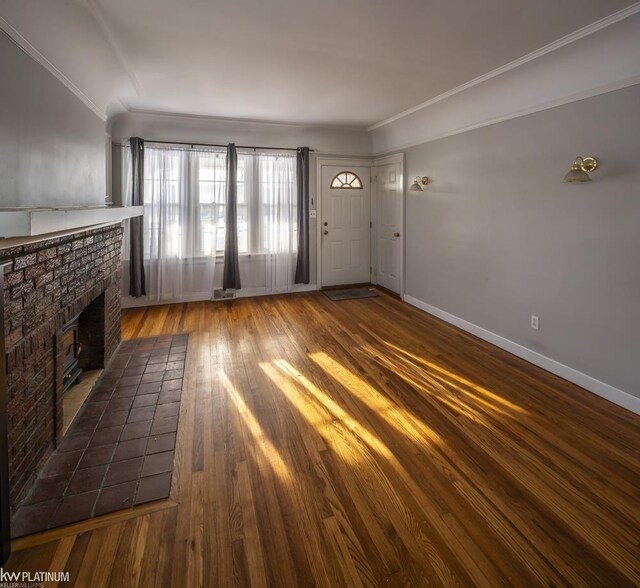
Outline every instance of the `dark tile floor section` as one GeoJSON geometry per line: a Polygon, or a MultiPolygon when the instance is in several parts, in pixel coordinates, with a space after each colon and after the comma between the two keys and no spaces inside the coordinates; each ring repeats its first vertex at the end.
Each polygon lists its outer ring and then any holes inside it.
{"type": "Polygon", "coordinates": [[[91,393],[70,430],[48,461],[29,496],[25,499],[12,520],[12,537],[18,537],[75,522],[169,496],[188,335],[176,335],[125,341],[91,393]]]}

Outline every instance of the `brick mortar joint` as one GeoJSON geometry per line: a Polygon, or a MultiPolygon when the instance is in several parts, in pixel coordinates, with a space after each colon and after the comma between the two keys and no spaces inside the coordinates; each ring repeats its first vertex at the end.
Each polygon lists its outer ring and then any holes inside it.
{"type": "MultiPolygon", "coordinates": [[[[56,327],[57,331],[67,322],[64,317],[68,310],[79,302],[83,296],[90,294],[91,301],[117,284],[118,286],[119,278],[117,270],[113,270],[110,274],[104,276],[100,281],[90,289],[82,291],[73,301],[57,311],[54,317],[48,320],[42,325],[22,335],[21,339],[14,345],[5,349],[5,354],[7,355],[19,347],[26,345],[26,340],[39,334],[41,330],[50,329],[52,322],[56,327]]],[[[25,307],[22,312],[28,311],[30,309],[25,307]]]]}
{"type": "Polygon", "coordinates": [[[0,263],[19,257],[26,255],[35,254],[45,250],[82,240],[102,234],[112,233],[120,238],[123,233],[123,229],[121,225],[112,225],[110,226],[87,230],[72,234],[43,240],[7,248],[8,249],[0,249],[0,263]]]}

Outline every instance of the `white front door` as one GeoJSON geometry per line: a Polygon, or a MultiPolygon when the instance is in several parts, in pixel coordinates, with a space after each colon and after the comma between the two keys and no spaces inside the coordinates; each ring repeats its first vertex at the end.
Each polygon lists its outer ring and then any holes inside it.
{"type": "Polygon", "coordinates": [[[374,172],[376,176],[376,203],[377,207],[376,224],[376,248],[377,258],[376,269],[377,283],[390,291],[401,294],[402,249],[403,237],[401,233],[403,197],[402,162],[394,162],[377,167],[374,172]]]}
{"type": "Polygon", "coordinates": [[[321,184],[322,188],[321,248],[322,268],[322,286],[330,286],[369,283],[371,278],[371,243],[370,212],[371,208],[370,193],[370,167],[352,167],[322,166],[321,184]]]}

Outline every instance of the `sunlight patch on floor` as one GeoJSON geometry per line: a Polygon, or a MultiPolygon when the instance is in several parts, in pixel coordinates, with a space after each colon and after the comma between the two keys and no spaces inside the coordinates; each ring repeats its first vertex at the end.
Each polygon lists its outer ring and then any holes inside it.
{"type": "Polygon", "coordinates": [[[265,434],[261,426],[239,392],[223,370],[218,370],[217,375],[228,395],[241,417],[255,441],[255,445],[262,453],[267,462],[270,463],[277,476],[284,481],[290,481],[291,476],[285,463],[277,450],[265,434]]]}
{"type": "MultiPolygon", "coordinates": [[[[333,419],[337,419],[357,437],[363,440],[367,445],[381,456],[389,459],[393,455],[388,447],[359,422],[350,415],[337,403],[285,360],[274,360],[274,364],[282,374],[287,376],[302,385],[311,397],[316,402],[332,415],[333,419]]],[[[274,370],[264,363],[263,368],[268,375],[273,374],[274,370]]],[[[335,435],[330,435],[325,433],[324,437],[328,443],[335,439],[335,435]]],[[[283,386],[279,388],[286,394],[287,387],[283,386]]],[[[282,379],[276,377],[276,381],[282,379]]]]}
{"type": "Polygon", "coordinates": [[[311,431],[305,430],[304,437],[305,444],[311,441],[317,451],[326,450],[325,440],[330,438],[330,429],[332,425],[333,417],[325,408],[309,401],[308,396],[301,385],[297,382],[287,377],[268,362],[259,362],[260,367],[278,391],[282,393],[295,408],[307,424],[311,426],[311,431]]]}
{"type": "MultiPolygon", "coordinates": [[[[424,397],[438,402],[447,406],[457,414],[461,414],[475,423],[486,427],[489,426],[482,413],[475,408],[473,403],[467,404],[455,395],[450,388],[454,388],[465,394],[463,389],[433,374],[428,374],[421,368],[409,362],[395,362],[381,355],[365,344],[362,349],[365,356],[369,358],[375,356],[375,362],[391,371],[424,397]]],[[[502,410],[495,407],[487,402],[483,402],[490,410],[505,414],[502,410]]],[[[472,395],[474,402],[476,398],[472,395]]]]}
{"type": "Polygon", "coordinates": [[[384,418],[386,422],[402,434],[422,439],[433,444],[442,444],[442,438],[436,432],[405,409],[393,403],[375,388],[323,352],[309,353],[309,357],[330,376],[377,414],[384,418]]]}
{"type": "Polygon", "coordinates": [[[513,411],[521,413],[527,413],[527,410],[495,393],[470,381],[463,377],[427,360],[389,342],[381,340],[383,344],[395,350],[401,354],[410,358],[426,367],[454,380],[459,383],[464,385],[486,396],[492,400],[508,408],[513,411]]]}

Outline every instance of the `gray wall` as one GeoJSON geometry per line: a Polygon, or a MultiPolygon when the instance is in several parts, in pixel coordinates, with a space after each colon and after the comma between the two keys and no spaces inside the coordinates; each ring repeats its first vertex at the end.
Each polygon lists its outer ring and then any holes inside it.
{"type": "Polygon", "coordinates": [[[0,207],[104,205],[106,192],[106,164],[105,123],[89,110],[82,102],[51,74],[14,44],[5,34],[0,31],[0,134],[0,207]]]}
{"type": "Polygon", "coordinates": [[[477,325],[636,396],[640,397],[640,380],[637,369],[640,358],[640,85],[414,147],[406,152],[407,178],[427,174],[432,181],[423,193],[407,192],[406,221],[406,294],[477,325]],[[560,181],[577,155],[596,155],[601,164],[590,183],[564,184],[560,181]],[[540,315],[540,331],[530,329],[530,315],[540,315]]]}

